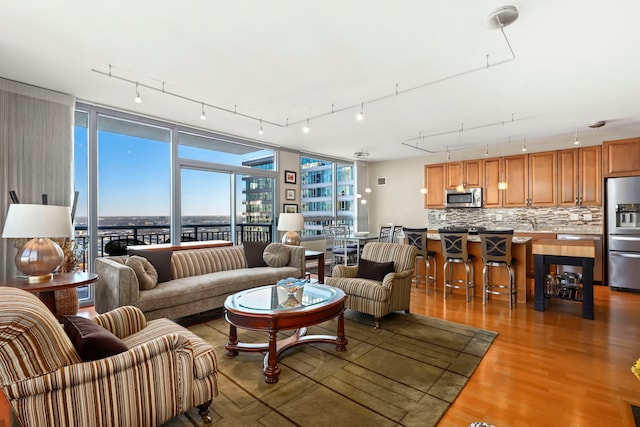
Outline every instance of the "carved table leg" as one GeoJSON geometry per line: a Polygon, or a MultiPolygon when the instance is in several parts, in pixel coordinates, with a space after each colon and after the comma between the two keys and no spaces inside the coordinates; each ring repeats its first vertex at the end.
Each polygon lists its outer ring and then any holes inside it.
{"type": "Polygon", "coordinates": [[[225,346],[227,349],[227,356],[234,356],[238,355],[238,351],[233,349],[229,349],[230,346],[235,346],[238,344],[237,333],[237,327],[231,324],[229,326],[229,339],[227,345],[225,346]]]}
{"type": "Polygon", "coordinates": [[[344,310],[342,310],[338,317],[337,339],[336,340],[336,350],[341,352],[346,350],[346,346],[348,342],[345,336],[344,321],[344,310]]]}
{"type": "Polygon", "coordinates": [[[267,357],[267,364],[264,369],[265,381],[270,384],[277,383],[279,379],[280,369],[278,365],[277,354],[277,330],[269,330],[269,341],[268,345],[269,347],[267,357]]]}

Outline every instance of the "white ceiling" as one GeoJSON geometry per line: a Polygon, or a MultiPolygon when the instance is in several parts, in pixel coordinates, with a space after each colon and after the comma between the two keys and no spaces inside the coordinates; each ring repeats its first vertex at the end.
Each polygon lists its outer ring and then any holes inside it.
{"type": "Polygon", "coordinates": [[[577,0],[500,1],[492,0],[427,1],[423,0],[305,0],[187,0],[112,0],[98,3],[76,0],[7,0],[0,2],[0,76],[74,95],[81,100],[262,141],[270,144],[350,159],[355,151],[370,151],[369,161],[425,156],[426,152],[402,144],[408,140],[444,159],[447,145],[454,156],[471,151],[483,152],[488,144],[490,156],[519,149],[524,140],[532,151],[546,144],[570,147],[576,131],[585,143],[640,135],[640,2],[636,0],[585,1],[577,0]],[[140,87],[143,104],[134,104],[135,85],[91,71],[107,71],[111,63],[113,74],[135,81],[172,92],[275,123],[294,123],[348,106],[358,107],[310,120],[311,133],[302,134],[303,122],[283,128],[264,123],[264,135],[257,135],[258,121],[206,107],[207,121],[200,120],[200,105],[140,87]],[[520,16],[505,32],[516,56],[513,60],[501,31],[488,29],[486,19],[491,10],[507,5],[517,6],[520,16]],[[395,93],[397,83],[399,91],[426,84],[423,88],[376,102],[369,101],[395,93]],[[596,131],[587,126],[594,121],[606,120],[608,125],[596,131]],[[364,101],[365,120],[359,122],[354,119],[364,101]],[[489,64],[505,63],[454,77],[485,65],[489,54],[489,64]],[[448,133],[417,140],[418,135],[448,133]]]}

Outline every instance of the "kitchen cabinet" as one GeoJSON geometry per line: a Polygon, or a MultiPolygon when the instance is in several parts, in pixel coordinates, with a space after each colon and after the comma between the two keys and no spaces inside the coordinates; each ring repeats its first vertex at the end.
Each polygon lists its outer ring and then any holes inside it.
{"type": "Polygon", "coordinates": [[[483,183],[483,167],[484,165],[482,160],[468,160],[470,161],[453,162],[447,163],[446,182],[446,189],[455,189],[460,183],[465,187],[482,187],[483,183]]]}
{"type": "Polygon", "coordinates": [[[604,171],[605,178],[612,177],[640,176],[640,138],[631,138],[622,140],[606,141],[603,143],[604,171]]]}
{"type": "Polygon", "coordinates": [[[591,146],[574,149],[562,150],[558,151],[558,204],[564,206],[602,206],[602,168],[598,167],[602,162],[602,146],[591,146]]]}
{"type": "Polygon", "coordinates": [[[424,180],[423,178],[424,185],[427,191],[424,197],[424,208],[444,208],[444,198],[445,182],[446,164],[424,165],[424,180]]]}
{"type": "Polygon", "coordinates": [[[545,206],[555,206],[557,201],[557,155],[556,150],[525,155],[509,156],[504,158],[505,177],[509,187],[504,191],[503,202],[503,207],[517,207],[528,206],[532,207],[545,206]]]}
{"type": "Polygon", "coordinates": [[[497,207],[502,207],[502,196],[503,190],[498,190],[498,183],[500,182],[502,174],[502,158],[493,158],[489,159],[485,159],[483,167],[484,175],[484,180],[482,185],[483,189],[483,206],[488,208],[497,207]]]}

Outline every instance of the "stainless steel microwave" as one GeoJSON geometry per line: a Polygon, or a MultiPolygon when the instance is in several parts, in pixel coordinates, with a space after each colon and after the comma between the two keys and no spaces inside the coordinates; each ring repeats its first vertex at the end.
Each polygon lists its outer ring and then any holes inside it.
{"type": "Polygon", "coordinates": [[[482,207],[482,188],[478,187],[479,188],[465,188],[461,191],[450,189],[445,190],[445,208],[478,208],[482,207]]]}

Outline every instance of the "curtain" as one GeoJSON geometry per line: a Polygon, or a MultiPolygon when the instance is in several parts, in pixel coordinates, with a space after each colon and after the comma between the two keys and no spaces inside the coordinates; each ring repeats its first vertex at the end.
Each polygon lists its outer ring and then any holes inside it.
{"type": "MultiPolygon", "coordinates": [[[[21,203],[42,204],[42,195],[47,194],[48,204],[71,206],[73,195],[73,117],[75,100],[73,96],[0,78],[0,223],[3,227],[10,202],[9,191],[15,191],[21,203]]],[[[15,251],[13,239],[0,239],[0,279],[12,278],[18,273],[14,263],[15,251]]]]}

